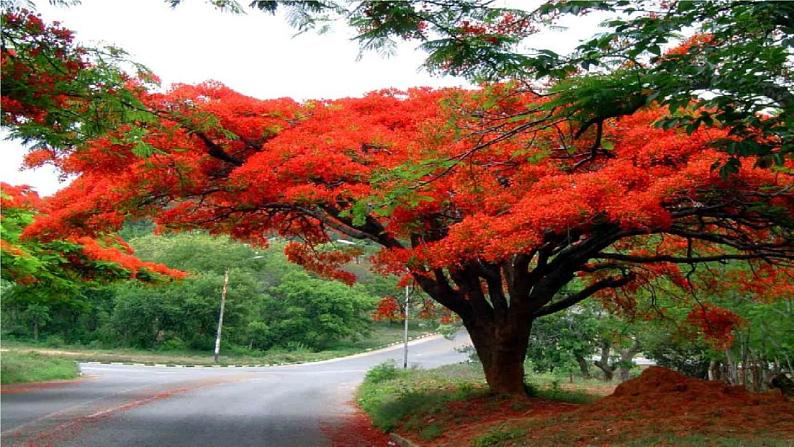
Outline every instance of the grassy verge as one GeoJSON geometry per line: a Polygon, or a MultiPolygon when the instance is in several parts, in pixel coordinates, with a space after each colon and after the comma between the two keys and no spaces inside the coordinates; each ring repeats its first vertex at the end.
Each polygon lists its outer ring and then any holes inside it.
{"type": "MultiPolygon", "coordinates": [[[[358,391],[357,400],[362,409],[369,415],[374,425],[384,431],[391,431],[398,427],[410,432],[416,432],[421,439],[432,439],[441,435],[443,431],[441,425],[426,422],[444,414],[449,415],[450,404],[475,399],[485,399],[495,408],[504,404],[516,410],[523,408],[527,403],[504,396],[489,396],[481,365],[477,363],[449,365],[429,370],[413,369],[405,370],[397,368],[392,364],[385,363],[370,370],[358,391]]],[[[569,403],[582,403],[596,401],[601,393],[591,393],[590,389],[604,387],[609,392],[613,387],[594,381],[579,381],[563,386],[553,376],[537,376],[529,385],[530,393],[537,398],[569,403]]]]}
{"type": "Polygon", "coordinates": [[[605,382],[599,379],[586,379],[576,376],[572,378],[550,374],[530,373],[526,379],[535,396],[550,400],[574,403],[587,403],[592,402],[603,396],[610,394],[613,392],[617,382],[605,382]]]}
{"type": "MultiPolygon", "coordinates": [[[[484,434],[473,437],[468,445],[475,447],[511,447],[515,446],[554,447],[568,445],[607,445],[625,447],[744,447],[792,447],[794,440],[780,438],[778,434],[761,434],[727,435],[723,433],[687,433],[665,427],[661,424],[651,433],[629,433],[613,435],[608,432],[599,440],[595,440],[583,430],[562,430],[556,433],[537,435],[538,431],[547,430],[547,427],[565,419],[565,415],[560,417],[538,418],[511,421],[490,427],[484,434]],[[591,442],[585,443],[585,438],[591,442]]],[[[624,419],[616,416],[613,427],[630,427],[632,418],[624,419]]]]}
{"type": "Polygon", "coordinates": [[[78,370],[75,361],[43,355],[35,353],[27,353],[5,352],[0,358],[0,383],[5,384],[43,381],[72,379],[78,377],[78,370]]]}
{"type": "MultiPolygon", "coordinates": [[[[91,348],[80,345],[60,345],[56,347],[36,343],[4,340],[2,347],[7,353],[38,353],[52,357],[75,361],[114,362],[175,365],[210,365],[214,364],[211,352],[182,350],[178,351],[160,351],[124,348],[102,349],[91,348]]],[[[325,350],[317,352],[306,349],[296,350],[274,349],[269,351],[239,350],[228,353],[223,350],[219,361],[220,365],[248,365],[293,363],[325,360],[380,348],[403,339],[403,329],[400,325],[376,324],[369,335],[356,340],[342,340],[331,345],[325,350]]],[[[409,337],[416,337],[427,332],[427,329],[414,326],[409,328],[409,337]]]]}
{"type": "MultiPolygon", "coordinates": [[[[383,363],[369,371],[357,394],[357,400],[362,409],[369,415],[374,425],[384,431],[392,431],[407,417],[407,426],[413,426],[420,422],[421,417],[443,411],[445,403],[486,393],[479,365],[470,364],[452,365],[430,370],[411,369],[407,370],[399,369],[389,363],[383,363]]],[[[426,428],[432,433],[434,428],[426,428]]]]}
{"type": "Polygon", "coordinates": [[[614,386],[601,381],[563,378],[547,375],[530,375],[530,397],[520,397],[488,394],[480,364],[451,365],[431,370],[403,370],[384,363],[369,371],[357,394],[358,405],[367,413],[375,426],[385,431],[394,431],[424,447],[481,447],[586,445],[647,446],[794,446],[794,406],[780,397],[742,393],[715,383],[698,387],[698,379],[690,379],[683,388],[673,386],[660,390],[652,375],[633,383],[632,388],[646,390],[639,394],[626,391],[613,395],[614,386]],[[700,391],[704,387],[715,390],[713,394],[700,391]]]}

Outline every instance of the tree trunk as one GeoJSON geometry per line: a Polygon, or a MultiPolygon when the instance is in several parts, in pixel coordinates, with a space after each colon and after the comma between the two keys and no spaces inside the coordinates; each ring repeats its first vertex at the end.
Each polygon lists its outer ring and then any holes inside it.
{"type": "Polygon", "coordinates": [[[527,395],[524,380],[524,362],[526,355],[531,326],[531,322],[517,323],[511,323],[499,325],[491,322],[475,321],[477,322],[464,323],[471,337],[478,356],[482,364],[488,385],[491,392],[500,394],[521,395],[527,395]]]}
{"type": "Polygon", "coordinates": [[[591,377],[589,369],[589,365],[587,361],[584,357],[580,356],[576,356],[576,360],[579,366],[581,374],[582,374],[583,378],[588,379],[592,378],[591,377]]]}
{"type": "Polygon", "coordinates": [[[605,340],[601,342],[601,356],[600,360],[596,360],[593,364],[603,371],[604,375],[604,380],[608,382],[613,380],[615,368],[615,366],[609,364],[609,356],[611,348],[611,344],[605,340]]]}
{"type": "Polygon", "coordinates": [[[39,337],[38,322],[34,320],[33,323],[33,331],[34,341],[38,342],[39,337]]]}
{"type": "Polygon", "coordinates": [[[604,368],[599,365],[599,360],[594,363],[601,369],[604,374],[604,381],[609,382],[613,381],[614,375],[614,370],[612,369],[607,365],[606,364],[604,368]]]}
{"type": "Polygon", "coordinates": [[[783,373],[779,373],[770,380],[769,385],[772,388],[776,388],[780,389],[784,396],[790,399],[794,399],[794,382],[783,373]]]}
{"type": "Polygon", "coordinates": [[[720,362],[716,360],[712,359],[709,364],[708,373],[708,380],[713,381],[717,381],[722,379],[720,362]]]}
{"type": "Polygon", "coordinates": [[[630,379],[630,368],[622,365],[618,368],[618,375],[620,382],[624,382],[630,379]]]}
{"type": "Polygon", "coordinates": [[[620,358],[619,377],[622,382],[629,380],[630,376],[630,368],[632,364],[633,357],[638,354],[640,350],[640,346],[639,342],[635,341],[631,347],[624,349],[620,351],[620,358]]]}
{"type": "Polygon", "coordinates": [[[748,368],[749,370],[748,359],[747,345],[743,340],[741,343],[741,378],[742,386],[749,389],[748,382],[748,368]]]}
{"type": "Polygon", "coordinates": [[[736,363],[733,359],[733,357],[729,349],[724,351],[725,355],[728,373],[728,378],[727,382],[732,385],[737,385],[739,381],[738,369],[736,363]]]}

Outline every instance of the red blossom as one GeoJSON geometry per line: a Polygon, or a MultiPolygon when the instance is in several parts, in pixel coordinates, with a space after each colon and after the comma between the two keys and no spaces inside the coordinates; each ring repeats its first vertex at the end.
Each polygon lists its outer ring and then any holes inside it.
{"type": "Polygon", "coordinates": [[[699,327],[707,341],[711,343],[719,349],[727,349],[732,345],[734,340],[733,329],[743,324],[745,320],[729,310],[709,304],[707,303],[694,309],[688,314],[687,319],[689,323],[699,327]]]}
{"type": "Polygon", "coordinates": [[[390,321],[400,321],[403,317],[400,305],[396,298],[392,296],[386,296],[380,300],[377,307],[372,316],[375,321],[387,320],[390,321]]]}

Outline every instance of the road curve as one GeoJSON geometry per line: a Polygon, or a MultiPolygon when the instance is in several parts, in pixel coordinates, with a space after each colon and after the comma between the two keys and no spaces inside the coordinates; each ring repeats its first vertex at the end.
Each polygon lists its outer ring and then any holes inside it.
{"type": "MultiPolygon", "coordinates": [[[[324,446],[330,443],[321,427],[333,427],[353,411],[350,401],[354,390],[369,367],[391,359],[402,364],[402,345],[339,359],[304,364],[272,367],[214,368],[187,368],[91,364],[80,364],[86,379],[51,387],[35,388],[18,393],[4,393],[0,398],[1,446],[238,446],[324,446]]],[[[436,336],[412,342],[409,351],[409,365],[426,368],[463,361],[467,357],[454,349],[471,343],[468,336],[462,333],[452,341],[436,336]]]]}

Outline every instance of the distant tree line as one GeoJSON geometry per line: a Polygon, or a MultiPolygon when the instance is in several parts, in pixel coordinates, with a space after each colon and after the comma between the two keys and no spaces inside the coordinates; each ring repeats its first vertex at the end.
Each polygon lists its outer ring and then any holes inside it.
{"type": "MultiPolygon", "coordinates": [[[[730,312],[733,325],[723,333],[720,326],[726,315],[718,314],[705,321],[696,319],[700,315],[663,287],[657,295],[644,297],[642,306],[630,311],[611,312],[598,302],[583,303],[564,312],[543,317],[533,325],[528,360],[534,372],[547,372],[588,378],[597,377],[609,381],[616,377],[621,380],[629,379],[634,371],[638,371],[635,361],[640,354],[658,364],[697,378],[723,381],[757,390],[767,389],[770,378],[779,373],[794,373],[794,297],[784,297],[761,304],[748,293],[736,290],[724,289],[704,298],[730,312]]],[[[730,266],[724,269],[726,280],[735,266],[730,266]]]]}
{"type": "Polygon", "coordinates": [[[231,347],[259,350],[296,347],[320,350],[340,339],[362,337],[368,332],[377,303],[387,294],[397,291],[396,278],[362,274],[366,267],[353,266],[353,270],[361,277],[360,283],[352,286],[310,275],[297,265],[288,262],[279,243],[266,250],[260,250],[224,237],[215,237],[202,233],[187,233],[165,236],[152,236],[150,224],[128,224],[122,233],[140,258],[158,262],[189,273],[185,279],[156,284],[132,280],[106,284],[85,282],[65,292],[55,290],[31,296],[28,285],[3,281],[2,327],[3,337],[46,342],[50,344],[74,343],[100,347],[131,347],[153,349],[181,349],[210,350],[214,341],[224,273],[228,268],[230,279],[224,321],[224,343],[231,347]]]}

